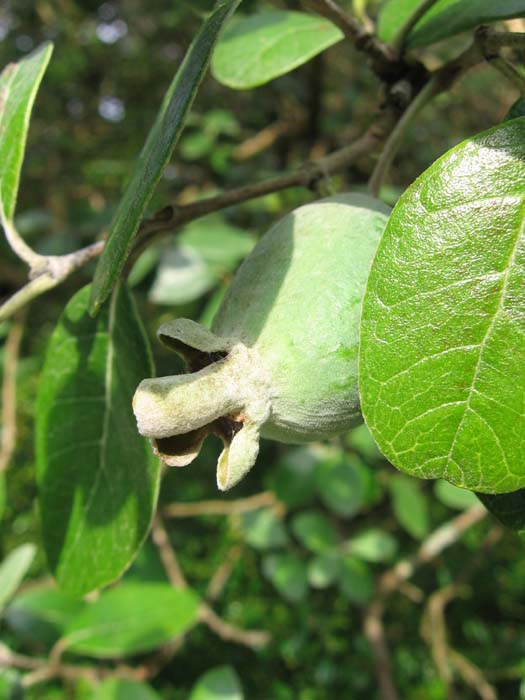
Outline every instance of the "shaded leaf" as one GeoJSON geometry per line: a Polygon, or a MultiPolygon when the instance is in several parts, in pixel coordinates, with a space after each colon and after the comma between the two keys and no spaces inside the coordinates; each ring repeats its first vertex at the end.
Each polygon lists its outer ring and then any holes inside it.
{"type": "Polygon", "coordinates": [[[475,505],[477,505],[478,501],[474,493],[465,489],[457,487],[444,480],[437,480],[434,486],[434,492],[439,501],[450,508],[461,510],[467,509],[475,505]]]}
{"type": "Polygon", "coordinates": [[[315,511],[305,511],[294,516],[291,522],[291,528],[296,538],[308,549],[313,552],[323,552],[336,546],[338,542],[338,536],[336,531],[328,519],[323,515],[315,511]]]}
{"type": "Polygon", "coordinates": [[[478,494],[478,497],[485,507],[503,524],[507,527],[518,532],[521,537],[525,539],[525,490],[521,489],[513,493],[497,495],[482,494],[478,494]]]}
{"type": "MultiPolygon", "coordinates": [[[[416,24],[408,37],[407,46],[413,48],[428,45],[481,25],[499,20],[525,16],[525,0],[458,0],[438,0],[423,16],[416,24]]],[[[382,9],[379,17],[378,32],[380,38],[384,41],[388,42],[392,41],[399,30],[416,8],[421,4],[422,0],[390,0],[382,9]]]]}
{"type": "Polygon", "coordinates": [[[351,555],[348,555],[342,558],[342,564],[339,579],[339,588],[341,592],[348,600],[359,605],[366,604],[371,598],[373,594],[374,586],[373,578],[369,567],[365,562],[351,555]]]}
{"type": "Polygon", "coordinates": [[[525,209],[523,195],[525,184],[525,118],[520,118],[500,125],[458,145],[433,164],[402,196],[387,225],[370,273],[362,313],[360,361],[360,385],[363,415],[382,451],[397,468],[420,478],[442,478],[468,489],[490,493],[513,491],[525,485],[525,338],[522,325],[525,312],[525,209]]]}
{"type": "Polygon", "coordinates": [[[317,474],[317,479],[319,496],[322,501],[330,510],[343,517],[350,517],[356,514],[364,504],[369,490],[369,476],[367,467],[358,460],[343,454],[337,458],[325,460],[319,467],[317,474]]]}
{"type": "Polygon", "coordinates": [[[256,548],[262,550],[286,545],[288,541],[288,537],[282,521],[270,509],[266,508],[244,513],[241,517],[241,528],[247,543],[256,548]]]}
{"type": "Polygon", "coordinates": [[[275,10],[265,11],[238,19],[225,33],[217,45],[212,58],[212,73],[219,82],[235,89],[246,89],[256,87],[284,74],[303,64],[330,46],[342,39],[342,32],[329,21],[321,17],[300,12],[275,10]]]}
{"type": "Polygon", "coordinates": [[[391,560],[395,555],[397,551],[397,542],[393,536],[386,532],[376,528],[372,528],[357,535],[347,542],[347,548],[349,552],[359,558],[369,562],[386,562],[391,560]]]}
{"type": "Polygon", "coordinates": [[[21,593],[11,602],[5,613],[7,622],[17,636],[32,643],[39,643],[49,647],[62,636],[71,619],[85,607],[85,603],[81,600],[72,597],[55,588],[45,587],[37,587],[21,593]]]}
{"type": "Polygon", "coordinates": [[[278,499],[291,507],[295,507],[306,504],[314,497],[316,488],[316,470],[319,458],[316,452],[309,446],[293,448],[286,452],[278,463],[276,468],[269,480],[270,487],[275,493],[278,499]]]}
{"type": "Polygon", "coordinates": [[[196,37],[166,94],[159,113],[147,139],[126,189],[110,226],[107,241],[98,263],[94,279],[90,304],[91,313],[97,313],[101,306],[108,297],[129,254],[134,236],[161,175],[170,158],[184,126],[186,118],[208,65],[212,50],[225,23],[241,0],[224,0],[207,19],[196,37]]]}
{"type": "Polygon", "coordinates": [[[32,562],[35,555],[36,549],[33,544],[24,544],[14,550],[4,559],[0,565],[0,613],[3,609],[8,601],[16,591],[26,574],[32,562]]]}
{"type": "Polygon", "coordinates": [[[0,205],[3,209],[6,219],[11,220],[14,215],[21,171],[30,119],[35,97],[53,51],[53,44],[45,43],[30,55],[16,63],[9,64],[0,75],[0,205]]]}
{"type": "Polygon", "coordinates": [[[265,575],[272,583],[282,596],[290,602],[300,602],[305,596],[308,590],[307,567],[304,561],[294,554],[284,553],[268,555],[263,562],[263,571],[265,575]]]}
{"type": "Polygon", "coordinates": [[[416,481],[402,475],[398,475],[389,480],[389,486],[391,497],[393,511],[397,521],[410,535],[417,539],[422,539],[428,534],[430,527],[430,517],[427,499],[425,495],[416,481]]]}
{"type": "Polygon", "coordinates": [[[191,692],[188,700],[243,700],[244,696],[240,680],[234,668],[230,666],[220,666],[207,671],[198,679],[191,692]]]}
{"type": "Polygon", "coordinates": [[[81,595],[113,581],[127,568],[146,536],[156,503],[159,481],[159,464],[147,443],[137,432],[131,402],[136,386],[145,377],[152,376],[153,369],[147,340],[129,291],[123,286],[116,289],[110,304],[95,321],[88,314],[89,287],[82,289],[69,302],[50,340],[39,386],[37,406],[37,464],[44,542],[50,568],[63,588],[74,595],[81,595]]]}
{"type": "Polygon", "coordinates": [[[338,578],[341,572],[342,564],[340,552],[334,551],[318,555],[311,559],[308,565],[308,583],[314,588],[323,589],[334,583],[338,578]]]}
{"type": "Polygon", "coordinates": [[[93,692],[92,700],[163,700],[154,690],[151,686],[144,683],[123,678],[110,678],[99,684],[93,692]]]}
{"type": "Polygon", "coordinates": [[[128,582],[103,593],[98,600],[90,604],[78,615],[69,624],[62,642],[69,653],[79,654],[99,658],[124,657],[152,650],[179,636],[197,623],[198,617],[199,601],[194,592],[188,589],[173,588],[170,584],[154,583],[135,583],[128,582]]]}

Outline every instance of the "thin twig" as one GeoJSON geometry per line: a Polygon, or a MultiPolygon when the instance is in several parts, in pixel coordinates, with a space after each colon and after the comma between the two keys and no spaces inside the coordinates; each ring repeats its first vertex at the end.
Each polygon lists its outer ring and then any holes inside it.
{"type": "Polygon", "coordinates": [[[17,426],[16,415],[16,378],[19,352],[24,329],[25,318],[21,318],[14,321],[10,329],[4,348],[4,359],[2,389],[2,431],[0,451],[0,474],[7,470],[16,445],[17,426]]]}
{"type": "Polygon", "coordinates": [[[391,46],[383,43],[343,9],[333,0],[302,0],[306,6],[328,19],[340,28],[346,38],[350,40],[358,51],[365,53],[369,57],[372,70],[381,80],[388,84],[398,80],[407,67],[400,59],[398,52],[391,46]]]}
{"type": "Polygon", "coordinates": [[[421,90],[412,101],[403,114],[395,126],[386,142],[369,181],[368,186],[371,193],[377,197],[385,178],[398,151],[407,130],[416,116],[432,97],[434,93],[434,83],[431,79],[421,90]]]}
{"type": "Polygon", "coordinates": [[[486,58],[487,62],[510,82],[519,92],[521,97],[525,99],[525,80],[523,77],[509,61],[500,56],[491,56],[486,58]]]}
{"type": "Polygon", "coordinates": [[[200,609],[200,620],[204,623],[222,639],[227,641],[231,641],[255,649],[260,648],[268,643],[271,637],[267,631],[261,630],[244,630],[228,623],[221,618],[207,605],[203,604],[200,609]]]}
{"type": "Polygon", "coordinates": [[[266,491],[249,497],[229,501],[225,500],[217,500],[201,501],[190,503],[175,503],[168,505],[163,508],[163,515],[176,518],[187,517],[192,517],[206,515],[229,515],[238,514],[261,508],[270,507],[274,508],[280,505],[272,491],[266,491]]]}
{"type": "Polygon", "coordinates": [[[175,587],[180,588],[186,588],[188,584],[181,568],[174,550],[170,543],[168,535],[161,516],[157,513],[154,519],[152,527],[152,538],[159,551],[162,562],[170,583],[175,587]]]}
{"type": "Polygon", "coordinates": [[[241,544],[233,545],[222,562],[214,572],[208,584],[206,592],[206,598],[211,601],[215,601],[220,597],[229,578],[242,553],[243,549],[241,544]]]}
{"type": "Polygon", "coordinates": [[[437,1],[438,0],[422,0],[418,6],[417,5],[399,29],[391,43],[396,50],[401,51],[404,49],[406,41],[410,33],[419,20],[428,12],[437,1]]]}

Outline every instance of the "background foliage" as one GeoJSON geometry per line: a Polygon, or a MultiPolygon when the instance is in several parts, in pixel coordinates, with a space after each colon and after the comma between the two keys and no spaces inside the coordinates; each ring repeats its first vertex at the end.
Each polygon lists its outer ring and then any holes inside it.
{"type": "MultiPolygon", "coordinates": [[[[17,367],[17,444],[0,497],[2,568],[0,574],[1,640],[20,659],[43,660],[52,649],[60,668],[46,680],[35,674],[22,693],[25,698],[213,700],[223,698],[323,700],[336,697],[369,698],[376,695],[375,650],[366,629],[381,604],[399,696],[412,700],[451,697],[525,697],[525,657],[522,542],[489,517],[480,516],[458,541],[386,593],[381,588],[395,563],[413,555],[437,527],[476,507],[476,498],[443,482],[420,482],[397,473],[382,458],[363,425],[328,445],[295,448],[265,442],[255,470],[231,493],[217,501],[214,471],[219,445],[211,441],[190,468],[168,470],[161,485],[160,519],[121,584],[88,604],[58,591],[48,578],[37,511],[33,439],[35,402],[47,341],[67,301],[94,275],[89,265],[30,307],[24,318],[0,325],[1,337],[10,338],[17,323],[24,326],[17,367]],[[197,625],[198,599],[205,600],[228,626],[214,621],[209,606],[197,625]],[[181,593],[170,580],[190,587],[181,593]],[[188,630],[175,645],[172,637],[188,630]],[[175,550],[183,577],[172,557],[175,550]]],[[[212,2],[92,2],[12,0],[0,8],[0,66],[20,58],[47,39],[56,43],[55,53],[36,101],[17,209],[19,230],[38,252],[60,254],[90,244],[110,222],[123,187],[169,83],[212,2]]],[[[358,136],[368,124],[377,100],[377,81],[348,42],[340,42],[296,70],[258,88],[234,93],[207,74],[176,152],[152,197],[151,212],[171,201],[185,203],[220,189],[231,189],[319,157],[358,136]]],[[[179,235],[163,238],[139,258],[130,274],[136,299],[150,339],[161,322],[180,315],[209,322],[232,272],[276,217],[317,195],[297,187],[240,205],[188,225],[179,235]]],[[[382,197],[391,203],[438,156],[465,137],[500,122],[517,95],[497,74],[484,67],[427,106],[407,135],[382,197]]],[[[374,163],[366,155],[343,173],[320,181],[320,193],[364,187],[374,163]]],[[[23,284],[26,270],[0,240],[0,288],[5,297],[23,284]]],[[[22,672],[28,670],[21,661],[0,672],[0,697],[20,697],[22,672]]],[[[465,43],[464,34],[424,51],[428,67],[455,54],[465,43]]],[[[174,357],[153,342],[158,375],[174,373],[174,357]]],[[[267,6],[263,1],[244,0],[243,11],[267,6]]],[[[0,358],[6,376],[7,343],[0,358]]],[[[299,3],[282,3],[282,8],[299,9],[299,3]]],[[[370,2],[366,10],[373,16],[378,5],[370,2]]]]}

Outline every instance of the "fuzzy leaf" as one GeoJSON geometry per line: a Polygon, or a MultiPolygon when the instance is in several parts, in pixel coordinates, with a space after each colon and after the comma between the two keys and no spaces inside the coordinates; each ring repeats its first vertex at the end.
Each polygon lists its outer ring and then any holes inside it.
{"type": "Polygon", "coordinates": [[[443,478],[458,486],[486,493],[504,493],[525,487],[525,285],[525,118],[519,118],[488,130],[458,145],[433,164],[402,196],[389,221],[373,263],[363,304],[360,358],[360,385],[363,414],[380,448],[395,467],[420,478],[443,478]]]}
{"type": "Polygon", "coordinates": [[[134,557],[147,533],[157,499],[159,476],[159,465],[146,441],[138,434],[131,404],[133,393],[141,379],[153,372],[149,348],[130,293],[123,286],[116,289],[111,302],[95,321],[88,314],[89,286],[78,292],[68,304],[51,338],[39,387],[37,406],[37,465],[44,543],[50,567],[61,587],[75,595],[83,595],[118,578],[134,557]]]}

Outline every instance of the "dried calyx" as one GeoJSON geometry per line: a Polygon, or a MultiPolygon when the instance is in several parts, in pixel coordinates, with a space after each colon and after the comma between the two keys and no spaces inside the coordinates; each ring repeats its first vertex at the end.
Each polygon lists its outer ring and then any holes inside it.
{"type": "Polygon", "coordinates": [[[150,438],[158,455],[169,465],[182,466],[190,463],[197,455],[205,437],[212,432],[220,437],[225,445],[218,462],[217,483],[222,491],[236,484],[256,461],[261,436],[284,442],[301,443],[333,436],[346,430],[360,418],[357,384],[357,360],[360,310],[369,268],[390,211],[380,202],[364,195],[344,194],[303,206],[282,219],[263,237],[238,270],[213,323],[212,332],[191,320],[179,319],[165,324],[158,330],[161,341],[184,358],[189,373],[145,380],[139,385],[134,398],[134,409],[140,433],[150,438]]]}

